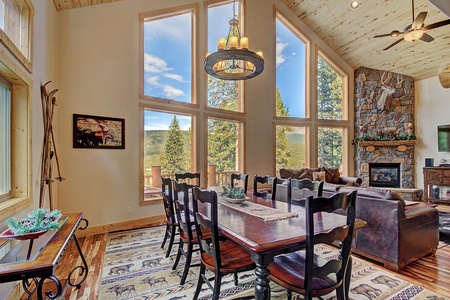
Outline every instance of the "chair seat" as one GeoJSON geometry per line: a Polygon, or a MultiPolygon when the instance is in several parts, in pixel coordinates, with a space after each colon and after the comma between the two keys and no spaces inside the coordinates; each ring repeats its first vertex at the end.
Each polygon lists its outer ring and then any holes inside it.
{"type": "MultiPolygon", "coordinates": [[[[270,279],[279,284],[299,293],[305,293],[304,280],[305,278],[306,252],[304,250],[282,255],[276,256],[273,262],[269,264],[270,275],[270,279]]],[[[323,279],[314,278],[312,283],[313,295],[324,295],[336,289],[339,285],[337,282],[335,275],[331,275],[323,279]]],[[[323,266],[328,261],[324,258],[316,255],[314,257],[314,266],[323,266]]]]}
{"type": "MultiPolygon", "coordinates": [[[[240,247],[234,242],[230,240],[227,240],[220,243],[220,250],[222,265],[222,267],[219,271],[223,273],[233,273],[247,270],[251,270],[255,268],[255,264],[248,253],[240,247]]],[[[203,252],[201,256],[203,264],[212,271],[215,271],[215,266],[213,256],[210,256],[203,252]]]]}
{"type": "Polygon", "coordinates": [[[166,223],[170,225],[177,226],[178,226],[178,220],[176,215],[174,214],[173,216],[174,222],[170,219],[172,218],[167,218],[166,216],[166,223]]]}
{"type": "MultiPolygon", "coordinates": [[[[193,238],[191,242],[194,244],[198,244],[199,242],[195,228],[196,227],[192,227],[192,234],[193,238]]],[[[187,243],[188,239],[188,236],[186,232],[182,231],[180,233],[180,237],[183,241],[187,243]]],[[[212,237],[211,231],[206,231],[208,232],[204,232],[204,239],[211,239],[212,237]]]]}

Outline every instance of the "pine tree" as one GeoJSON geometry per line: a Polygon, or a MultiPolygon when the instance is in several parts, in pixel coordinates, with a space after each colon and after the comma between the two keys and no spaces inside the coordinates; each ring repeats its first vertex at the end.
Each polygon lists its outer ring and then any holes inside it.
{"type": "Polygon", "coordinates": [[[167,139],[164,147],[164,151],[161,153],[160,158],[162,169],[162,173],[168,173],[170,174],[178,172],[184,172],[188,170],[188,158],[185,152],[184,143],[184,138],[178,121],[175,115],[169,127],[167,135],[167,139]]]}
{"type": "MultiPolygon", "coordinates": [[[[279,169],[283,167],[287,167],[289,164],[291,156],[291,152],[288,149],[288,142],[286,132],[291,131],[289,127],[283,126],[276,126],[276,168],[279,169]]],[[[289,117],[289,108],[285,105],[278,87],[276,89],[276,115],[280,116],[289,117]]]]}

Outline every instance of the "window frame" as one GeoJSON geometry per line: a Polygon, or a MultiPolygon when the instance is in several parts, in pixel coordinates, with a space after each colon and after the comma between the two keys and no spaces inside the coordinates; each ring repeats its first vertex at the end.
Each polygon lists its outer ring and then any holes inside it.
{"type": "Polygon", "coordinates": [[[198,133],[198,112],[193,110],[188,111],[182,108],[163,106],[156,104],[140,103],[139,108],[139,122],[140,126],[139,149],[139,206],[162,203],[162,197],[149,200],[145,200],[144,195],[145,179],[144,172],[145,174],[144,165],[144,142],[145,137],[144,135],[145,127],[144,116],[145,110],[149,110],[162,113],[184,115],[189,115],[191,118],[191,125],[192,139],[191,143],[192,147],[191,152],[191,171],[196,172],[199,168],[199,155],[197,139],[198,133]]]}
{"type": "Polygon", "coordinates": [[[8,57],[4,54],[0,54],[0,76],[4,77],[12,85],[11,92],[12,125],[11,142],[11,187],[11,198],[4,201],[0,202],[0,221],[6,219],[33,204],[32,194],[32,157],[31,128],[32,119],[31,114],[32,105],[31,102],[33,81],[8,57]]]}
{"type": "Polygon", "coordinates": [[[199,5],[197,4],[192,4],[175,7],[176,8],[164,9],[141,13],[139,15],[139,68],[140,72],[139,77],[139,98],[142,100],[151,100],[149,101],[168,104],[181,105],[188,108],[199,108],[197,90],[198,92],[197,73],[197,56],[196,52],[197,48],[198,25],[199,5]],[[192,68],[191,71],[191,103],[169,99],[166,99],[153,96],[145,95],[144,90],[145,73],[144,70],[144,24],[148,19],[157,20],[179,15],[187,13],[191,13],[191,61],[192,68]]]}
{"type": "Polygon", "coordinates": [[[31,73],[33,72],[33,38],[34,16],[35,10],[31,0],[15,0],[20,4],[22,8],[19,21],[20,27],[20,45],[16,45],[11,38],[4,30],[0,28],[0,41],[19,62],[31,73]]]}

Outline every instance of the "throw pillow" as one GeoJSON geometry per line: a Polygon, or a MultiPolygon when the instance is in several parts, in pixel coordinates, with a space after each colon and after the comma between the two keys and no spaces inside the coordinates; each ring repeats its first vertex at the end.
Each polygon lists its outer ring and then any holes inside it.
{"type": "Polygon", "coordinates": [[[329,183],[333,183],[337,184],[339,183],[340,171],[338,168],[328,168],[322,167],[321,170],[325,172],[325,181],[329,183]]]}
{"type": "Polygon", "coordinates": [[[313,180],[316,181],[326,181],[325,172],[323,171],[319,171],[321,172],[313,172],[313,180]]]}
{"type": "Polygon", "coordinates": [[[350,186],[359,187],[360,185],[355,181],[350,181],[345,185],[350,186]]]}

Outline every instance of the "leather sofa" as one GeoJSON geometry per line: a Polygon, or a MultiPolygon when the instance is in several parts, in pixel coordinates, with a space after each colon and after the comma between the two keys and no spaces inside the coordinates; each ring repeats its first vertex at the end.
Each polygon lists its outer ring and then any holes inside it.
{"type": "MultiPolygon", "coordinates": [[[[305,170],[308,176],[312,173],[325,169],[326,175],[323,191],[323,196],[330,196],[337,191],[349,193],[357,188],[356,217],[367,222],[367,226],[356,231],[352,251],[357,254],[381,263],[390,270],[398,271],[404,268],[407,264],[428,254],[435,254],[439,241],[439,214],[437,209],[423,203],[408,207],[402,197],[392,192],[376,188],[357,187],[362,183],[361,178],[339,176],[338,180],[335,172],[332,177],[330,169],[318,168],[316,169],[280,169],[280,176],[286,178],[304,178],[305,170]]],[[[284,200],[287,189],[287,185],[277,185],[276,200],[284,200]]],[[[293,197],[298,198],[301,193],[294,190],[293,197]]]]}
{"type": "Polygon", "coordinates": [[[379,189],[342,186],[330,184],[324,184],[323,196],[329,196],[338,191],[348,193],[357,188],[356,217],[367,222],[367,226],[356,231],[352,251],[357,254],[382,263],[384,267],[397,272],[402,269],[409,263],[428,254],[435,254],[439,241],[439,214],[437,209],[422,203],[408,208],[402,198],[394,193],[379,189]]]}

